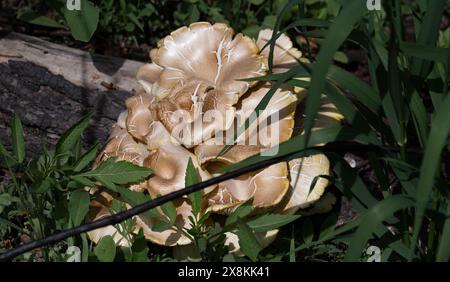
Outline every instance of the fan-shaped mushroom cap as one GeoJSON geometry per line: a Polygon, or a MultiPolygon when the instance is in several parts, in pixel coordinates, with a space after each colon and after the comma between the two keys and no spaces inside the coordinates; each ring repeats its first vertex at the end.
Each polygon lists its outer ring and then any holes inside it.
{"type": "MultiPolygon", "coordinates": [[[[238,145],[242,138],[246,138],[246,144],[256,135],[259,144],[267,148],[271,147],[286,141],[291,138],[294,126],[294,116],[297,103],[297,97],[290,91],[279,88],[273,95],[264,111],[260,115],[257,121],[252,123],[245,133],[237,140],[238,145]],[[267,134],[262,134],[262,130],[267,130],[267,134]],[[273,133],[276,136],[272,136],[272,129],[275,129],[273,133]],[[265,144],[268,142],[272,144],[265,144]]],[[[253,89],[248,96],[242,99],[241,107],[237,112],[237,116],[240,118],[241,126],[251,114],[255,114],[255,109],[267,93],[271,90],[271,86],[268,82],[253,89]]]]}
{"type": "Polygon", "coordinates": [[[150,127],[154,119],[153,115],[150,109],[150,106],[155,98],[145,92],[141,92],[136,95],[127,99],[126,104],[128,111],[126,122],[127,129],[130,134],[137,139],[144,142],[146,141],[146,137],[150,132],[150,127]]]}
{"type": "Polygon", "coordinates": [[[243,78],[263,75],[265,57],[258,55],[259,50],[254,41],[248,37],[238,33],[233,39],[233,30],[225,24],[217,23],[213,25],[206,22],[192,23],[189,27],[181,27],[158,42],[158,46],[149,53],[153,62],[163,68],[158,80],[152,87],[152,94],[160,99],[167,96],[175,87],[186,84],[190,81],[204,82],[210,86],[220,89],[228,95],[242,95],[248,90],[249,82],[238,81],[243,78]]]}
{"type": "Polygon", "coordinates": [[[116,124],[112,126],[113,128],[112,132],[107,144],[97,158],[96,163],[97,165],[102,161],[112,157],[116,157],[120,160],[128,161],[138,165],[142,166],[144,159],[148,155],[148,151],[145,145],[141,143],[137,143],[133,138],[126,130],[121,128],[116,124]]]}
{"type": "MultiPolygon", "coordinates": [[[[244,256],[240,248],[239,239],[237,235],[233,233],[229,232],[225,233],[226,236],[225,243],[225,244],[229,249],[229,253],[238,256],[244,256]]],[[[262,248],[266,248],[268,246],[275,240],[277,235],[279,231],[278,229],[274,229],[266,232],[256,232],[255,235],[256,238],[262,248]]]]}
{"type": "Polygon", "coordinates": [[[317,214],[322,214],[327,213],[332,210],[334,205],[335,205],[337,200],[335,196],[330,192],[326,192],[322,197],[308,208],[304,210],[299,210],[298,213],[304,216],[307,216],[317,214]]]}
{"type": "Polygon", "coordinates": [[[145,91],[149,94],[151,94],[152,86],[159,78],[163,70],[163,68],[154,63],[150,63],[152,64],[146,64],[141,67],[138,71],[136,77],[138,81],[143,87],[145,91]]]}
{"type": "MultiPolygon", "coordinates": [[[[205,196],[208,203],[208,210],[215,212],[228,214],[236,207],[253,197],[253,206],[256,208],[269,208],[279,203],[288,189],[289,183],[287,176],[288,172],[286,163],[279,163],[259,171],[256,171],[219,183],[216,189],[205,196]]],[[[198,157],[201,164],[209,170],[213,167],[220,167],[229,164],[238,162],[258,153],[261,151],[261,147],[255,146],[235,145],[225,154],[216,158],[222,148],[220,145],[207,145],[203,144],[196,147],[195,153],[198,157]]]]}
{"type": "MultiPolygon", "coordinates": [[[[289,139],[293,131],[294,121],[293,117],[296,104],[296,98],[291,92],[279,89],[273,95],[266,108],[266,114],[261,114],[259,119],[253,123],[237,141],[240,144],[243,139],[244,145],[235,145],[225,154],[216,158],[223,147],[218,140],[207,142],[196,147],[195,152],[201,164],[205,166],[213,165],[224,165],[241,161],[289,139]],[[272,127],[277,127],[277,130],[271,131],[272,127]],[[275,134],[276,140],[272,138],[271,134],[275,134]],[[266,134],[262,134],[262,130],[267,130],[266,134]],[[252,144],[254,139],[257,144],[252,144]],[[270,119],[270,124],[266,121],[270,119]]],[[[285,163],[279,163],[259,171],[254,172],[220,183],[217,188],[208,196],[209,209],[215,212],[229,213],[235,207],[253,197],[253,204],[255,208],[269,208],[279,203],[286,192],[288,187],[287,174],[287,167],[285,163]]],[[[247,119],[270,89],[270,85],[266,84],[260,86],[243,99],[239,114],[241,118],[241,125],[247,119]]]]}
{"type": "MultiPolygon", "coordinates": [[[[287,35],[281,34],[279,38],[276,41],[274,50],[273,63],[273,72],[277,73],[284,72],[288,70],[293,66],[297,65],[300,58],[301,58],[302,54],[299,50],[293,47],[293,43],[287,35]]],[[[262,49],[271,39],[273,32],[271,29],[265,29],[260,31],[259,36],[258,34],[257,45],[261,50],[262,48],[261,54],[269,58],[270,45],[266,46],[266,48],[262,49]]]]}
{"type": "Polygon", "coordinates": [[[174,138],[187,147],[191,147],[199,144],[203,141],[212,137],[215,133],[229,128],[233,121],[235,114],[235,110],[232,105],[236,103],[233,96],[227,95],[221,90],[212,88],[203,82],[192,81],[173,90],[169,96],[162,100],[153,104],[152,109],[155,113],[157,117],[169,131],[174,138]]]}
{"type": "Polygon", "coordinates": [[[319,200],[319,198],[325,193],[325,188],[329,185],[329,181],[321,176],[330,176],[330,164],[328,158],[322,154],[317,154],[306,157],[295,159],[288,162],[290,175],[290,184],[289,191],[287,192],[283,201],[278,208],[280,209],[282,213],[295,213],[299,209],[303,209],[308,207],[312,204],[319,200]],[[311,187],[316,177],[317,179],[314,187],[311,187]]]}
{"type": "MultiPolygon", "coordinates": [[[[111,215],[108,207],[110,206],[113,199],[111,195],[105,192],[101,192],[95,200],[91,201],[90,206],[88,217],[91,221],[99,220],[107,216],[111,215]]],[[[115,226],[110,225],[105,227],[100,228],[87,232],[89,239],[95,243],[99,242],[101,238],[108,235],[112,237],[117,245],[131,247],[131,242],[124,237],[115,226]]]]}
{"type": "MultiPolygon", "coordinates": [[[[183,229],[189,230],[191,227],[191,223],[188,217],[192,215],[192,208],[189,204],[187,200],[180,199],[173,202],[175,205],[177,213],[177,218],[174,226],[170,229],[159,232],[152,229],[155,224],[159,222],[159,219],[153,218],[148,217],[144,215],[140,215],[136,217],[136,222],[137,226],[143,229],[144,236],[149,240],[157,244],[166,246],[185,245],[192,243],[191,239],[186,236],[182,230],[183,229]]],[[[158,208],[156,209],[162,214],[161,210],[158,208]]]]}
{"type": "MultiPolygon", "coordinates": [[[[185,179],[187,166],[190,158],[191,158],[194,165],[198,170],[202,181],[206,180],[210,178],[210,174],[201,168],[195,155],[194,155],[181,146],[169,143],[162,145],[151,152],[144,162],[144,166],[151,168],[154,172],[153,176],[147,181],[149,193],[152,197],[156,197],[159,195],[163,195],[185,188],[185,179]]],[[[214,187],[205,190],[205,192],[211,191],[214,187]]]]}

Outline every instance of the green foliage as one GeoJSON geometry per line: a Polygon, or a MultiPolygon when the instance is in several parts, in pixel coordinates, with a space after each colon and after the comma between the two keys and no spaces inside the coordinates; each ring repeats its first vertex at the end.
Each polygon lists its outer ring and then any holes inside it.
{"type": "MultiPolygon", "coordinates": [[[[11,125],[13,153],[7,151],[3,145],[0,146],[0,153],[3,160],[2,166],[8,170],[11,181],[3,184],[0,188],[0,238],[3,240],[26,236],[33,240],[38,239],[62,230],[79,225],[85,221],[89,210],[91,198],[96,197],[95,190],[89,190],[89,187],[97,187],[93,181],[104,182],[117,189],[123,189],[122,185],[130,184],[141,181],[151,174],[150,170],[125,162],[118,162],[113,159],[109,159],[99,164],[95,169],[90,168],[97,152],[97,145],[84,152],[77,144],[81,141],[82,135],[88,125],[91,115],[87,115],[68,130],[59,140],[55,151],[49,151],[43,146],[43,154],[36,160],[25,162],[25,149],[22,125],[17,115],[12,120],[11,125]]],[[[88,245],[86,235],[84,234],[49,247],[41,249],[42,256],[34,253],[23,256],[22,259],[41,261],[41,260],[64,261],[70,258],[70,253],[64,253],[68,247],[75,246],[82,250],[82,256],[86,262],[89,258],[97,257],[101,261],[108,261],[114,259],[115,249],[115,243],[107,239],[103,240],[94,250],[92,245],[88,245]],[[109,248],[114,245],[114,251],[109,248]]],[[[136,197],[132,190],[124,189],[130,192],[124,196],[130,198],[132,202],[142,203],[148,199],[142,194],[141,198],[136,197]]],[[[115,213],[125,209],[123,202],[113,202],[110,213],[115,213]]],[[[117,225],[117,229],[124,233],[129,233],[130,220],[117,225]]],[[[135,260],[140,258],[145,248],[138,245],[135,260]]],[[[134,255],[131,249],[130,256],[134,255]]]]}
{"type": "MultiPolygon", "coordinates": [[[[274,82],[274,86],[256,109],[264,109],[277,87],[296,86],[308,89],[305,113],[305,134],[294,137],[279,146],[278,157],[296,152],[296,158],[325,152],[332,164],[334,192],[346,197],[358,215],[346,224],[337,226],[337,209],[325,215],[305,217],[267,213],[259,215],[252,214],[251,200],[240,206],[228,216],[212,215],[199,206],[200,192],[187,197],[193,206],[195,217],[190,217],[191,227],[187,229],[176,224],[175,203],[169,203],[142,214],[160,221],[152,228],[159,231],[176,228],[192,240],[199,255],[204,261],[267,261],[332,260],[367,261],[367,247],[374,246],[381,248],[381,261],[448,261],[450,257],[449,247],[450,219],[448,160],[450,152],[449,86],[450,74],[449,28],[440,31],[441,16],[449,11],[448,1],[384,1],[383,11],[367,11],[364,1],[320,1],[316,0],[266,1],[217,1],[188,0],[184,1],[102,1],[99,5],[101,12],[98,31],[134,41],[152,44],[169,30],[199,20],[228,22],[236,30],[254,36],[261,28],[272,27],[275,33],[267,48],[273,50],[275,39],[283,32],[303,32],[321,46],[317,57],[284,73],[244,79],[274,82]],[[334,63],[343,46],[359,47],[367,54],[370,84],[334,63]],[[325,94],[345,117],[344,124],[311,132],[320,102],[320,94],[325,94]],[[347,163],[345,153],[359,146],[365,149],[369,167],[379,183],[369,183],[358,170],[347,163]],[[230,255],[224,243],[228,232],[237,235],[244,258],[230,255]],[[259,233],[280,228],[278,239],[268,248],[262,249],[259,233]],[[405,41],[404,16],[413,18],[417,41],[405,41]],[[336,150],[336,145],[346,144],[345,150],[336,150]],[[298,78],[311,78],[307,82],[298,78]]],[[[12,180],[0,192],[0,234],[2,238],[15,238],[21,233],[36,239],[83,221],[89,194],[85,189],[99,183],[120,195],[113,212],[124,210],[124,202],[134,207],[151,199],[148,195],[128,190],[126,184],[139,182],[150,175],[151,171],[111,159],[90,170],[89,166],[97,152],[96,146],[85,152],[76,152],[76,145],[88,123],[88,118],[82,120],[63,136],[55,152],[45,150],[40,158],[25,165],[22,127],[16,117],[12,123],[12,154],[0,144],[1,164],[9,168],[12,180]]],[[[103,261],[120,260],[124,256],[126,261],[171,260],[164,250],[150,258],[143,234],[139,233],[134,239],[133,245],[126,251],[107,238],[95,247],[87,246],[82,236],[68,240],[54,247],[42,250],[45,260],[64,260],[65,254],[59,250],[72,245],[83,246],[83,256],[103,261]]],[[[220,173],[272,158],[264,155],[256,155],[241,162],[221,168],[220,173]]],[[[200,178],[191,160],[187,168],[185,180],[186,186],[199,182],[200,178]]],[[[125,234],[130,222],[125,222],[121,230],[125,234]]],[[[250,125],[250,119],[241,130],[250,125]]]]}

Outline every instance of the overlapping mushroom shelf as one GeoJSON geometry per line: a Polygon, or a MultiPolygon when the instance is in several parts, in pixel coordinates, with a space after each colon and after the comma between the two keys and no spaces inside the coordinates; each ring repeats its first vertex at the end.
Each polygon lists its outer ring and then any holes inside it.
{"type": "MultiPolygon", "coordinates": [[[[200,22],[180,28],[161,40],[150,53],[152,63],[144,65],[137,73],[137,78],[143,89],[126,102],[127,110],[120,115],[107,144],[97,159],[97,163],[111,157],[132,162],[137,165],[151,168],[154,173],[147,181],[128,188],[156,197],[184,188],[186,169],[190,158],[203,181],[215,176],[217,168],[241,161],[290,139],[295,131],[302,127],[302,115],[297,112],[306,93],[305,89],[278,88],[266,108],[266,112],[277,114],[278,120],[269,115],[251,125],[240,137],[237,144],[224,154],[220,154],[226,140],[249,117],[272,86],[270,82],[247,81],[242,79],[266,75],[268,64],[269,48],[263,48],[272,37],[272,30],[262,30],[256,41],[241,34],[237,34],[225,24],[200,22]],[[258,137],[263,129],[271,142],[264,142],[258,137]]],[[[335,198],[329,194],[324,195],[328,182],[324,177],[317,178],[313,190],[309,188],[317,176],[330,175],[330,165],[326,155],[319,154],[281,163],[224,182],[204,190],[202,212],[210,211],[226,215],[230,213],[240,205],[252,198],[254,212],[296,213],[309,207],[308,213],[325,211],[333,205],[335,198]]],[[[188,217],[192,215],[192,207],[187,197],[175,201],[178,217],[174,228],[160,232],[151,229],[158,220],[142,215],[135,217],[134,233],[142,229],[146,238],[155,243],[168,246],[185,245],[192,243],[179,229],[191,227],[188,217]]],[[[281,35],[276,41],[273,60],[273,73],[284,72],[301,60],[305,60],[286,35],[281,35]]],[[[316,123],[317,128],[340,122],[342,118],[331,103],[324,99],[316,123]]],[[[114,196],[105,191],[90,205],[93,220],[110,214],[109,207],[114,196]]],[[[111,234],[119,244],[126,245],[131,244],[113,226],[89,232],[89,237],[96,242],[103,236],[111,234]]],[[[268,243],[275,238],[277,230],[257,235],[261,240],[268,243]]],[[[239,249],[235,234],[228,233],[227,244],[235,251],[239,249]]]]}

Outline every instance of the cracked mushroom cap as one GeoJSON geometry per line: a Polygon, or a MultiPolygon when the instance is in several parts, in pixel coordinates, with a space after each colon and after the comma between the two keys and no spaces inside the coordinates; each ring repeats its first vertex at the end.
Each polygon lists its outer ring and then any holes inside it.
{"type": "Polygon", "coordinates": [[[328,179],[319,176],[330,176],[330,163],[327,157],[323,154],[317,154],[306,157],[295,159],[288,162],[290,177],[290,184],[289,189],[282,202],[278,208],[281,213],[291,214],[295,213],[300,209],[305,209],[317,202],[324,193],[329,183],[328,179]],[[315,178],[317,179],[313,188],[312,186],[315,178]]]}
{"type": "MultiPolygon", "coordinates": [[[[253,122],[243,135],[236,141],[238,142],[245,138],[246,144],[253,144],[248,142],[251,137],[256,137],[259,145],[268,148],[286,141],[290,139],[292,135],[295,121],[294,116],[297,103],[297,97],[291,91],[280,88],[276,90],[265,109],[258,118],[257,122],[253,122]]],[[[251,114],[255,114],[255,109],[264,97],[271,89],[270,83],[265,83],[253,88],[249,95],[242,99],[241,106],[237,113],[241,123],[240,125],[244,124],[245,120],[250,117],[251,114]]]]}
{"type": "MultiPolygon", "coordinates": [[[[228,214],[232,212],[236,207],[252,198],[254,208],[259,209],[263,209],[272,207],[280,202],[287,191],[289,184],[287,167],[286,163],[279,163],[258,171],[251,172],[235,178],[219,183],[216,189],[206,195],[206,200],[208,204],[208,210],[218,213],[228,214]]],[[[198,157],[200,162],[208,171],[212,171],[223,166],[241,161],[260,152],[261,148],[257,146],[234,145],[225,155],[215,158],[223,147],[219,145],[201,145],[196,148],[195,152],[198,157]]]]}
{"type": "MultiPolygon", "coordinates": [[[[144,166],[152,169],[154,173],[151,178],[147,182],[147,188],[150,194],[153,198],[159,195],[163,195],[185,188],[185,179],[187,166],[190,158],[191,158],[194,165],[198,170],[203,182],[211,177],[209,173],[201,168],[196,156],[183,147],[172,143],[167,143],[150,152],[149,156],[144,161],[144,166]]],[[[214,187],[204,190],[204,194],[210,192],[214,187]]]]}
{"type": "MultiPolygon", "coordinates": [[[[288,70],[293,66],[297,65],[300,58],[301,58],[302,54],[299,50],[293,47],[293,43],[287,35],[281,34],[279,38],[276,40],[275,44],[273,62],[273,72],[276,73],[284,72],[288,70]]],[[[258,38],[256,43],[261,50],[262,48],[261,54],[269,58],[270,45],[264,47],[270,40],[272,36],[273,32],[271,29],[265,29],[260,31],[258,38]]]]}
{"type": "MultiPolygon", "coordinates": [[[[88,216],[89,221],[99,220],[107,216],[111,215],[109,208],[113,199],[111,195],[104,191],[98,194],[96,199],[91,201],[88,216]]],[[[100,228],[87,232],[87,234],[90,240],[97,244],[101,238],[107,236],[111,236],[117,245],[122,246],[130,247],[132,243],[122,235],[115,226],[110,225],[105,227],[100,228]]]]}
{"type": "MultiPolygon", "coordinates": [[[[174,201],[177,213],[177,218],[173,227],[164,231],[160,232],[152,229],[155,224],[159,222],[159,219],[155,218],[151,218],[144,215],[140,215],[136,217],[136,225],[140,228],[142,228],[145,238],[157,244],[165,246],[187,245],[192,243],[191,239],[185,235],[182,229],[189,230],[191,227],[191,221],[189,220],[189,216],[192,216],[192,208],[188,201],[183,199],[179,199],[174,201]]],[[[160,207],[156,209],[162,214],[160,207]]]]}
{"type": "Polygon", "coordinates": [[[147,148],[144,144],[136,142],[126,129],[121,128],[118,124],[114,124],[111,135],[108,140],[107,144],[99,155],[96,160],[95,165],[97,165],[102,161],[112,157],[116,157],[120,160],[124,160],[135,164],[136,165],[142,166],[144,160],[148,154],[147,148]]]}
{"type": "Polygon", "coordinates": [[[196,81],[191,81],[184,85],[176,88],[168,97],[153,104],[151,108],[161,122],[169,131],[174,138],[187,147],[192,147],[212,137],[216,132],[225,130],[231,126],[235,115],[235,109],[232,105],[236,103],[232,96],[226,94],[221,90],[212,88],[207,83],[196,81]]]}
{"type": "Polygon", "coordinates": [[[265,67],[265,57],[258,54],[259,50],[255,42],[251,39],[241,34],[234,35],[233,29],[224,24],[217,23],[213,25],[205,22],[198,22],[186,27],[181,27],[159,42],[157,47],[149,53],[154,64],[145,65],[138,73],[138,78],[146,91],[156,97],[157,101],[153,106],[153,110],[157,113],[158,118],[171,133],[178,124],[178,132],[182,131],[182,136],[175,134],[180,143],[188,147],[192,147],[213,136],[215,132],[227,129],[231,124],[234,117],[234,106],[239,99],[255,82],[246,82],[239,79],[263,75],[265,67]],[[206,121],[201,117],[208,113],[212,112],[206,121]],[[181,126],[179,118],[184,118],[181,126]]]}
{"type": "Polygon", "coordinates": [[[151,61],[164,69],[153,84],[151,93],[159,99],[167,96],[175,87],[186,84],[190,81],[204,82],[210,86],[220,89],[227,95],[243,95],[251,85],[247,82],[239,81],[239,79],[262,75],[265,67],[264,63],[265,57],[258,55],[259,49],[253,40],[239,33],[233,37],[234,31],[225,24],[217,23],[213,25],[206,22],[196,22],[187,27],[182,27],[176,30],[158,42],[158,46],[150,52],[151,61]]]}
{"type": "MultiPolygon", "coordinates": [[[[268,114],[259,116],[263,119],[254,122],[242,135],[244,145],[240,145],[242,140],[238,139],[238,145],[234,145],[228,152],[221,156],[216,158],[223,147],[217,140],[206,142],[196,147],[195,153],[201,163],[207,170],[241,161],[289,139],[292,135],[294,124],[293,118],[297,99],[291,92],[279,89],[274,94],[266,108],[268,114]],[[276,140],[270,140],[270,134],[276,134],[276,140]],[[271,117],[271,125],[263,122],[271,117]],[[262,136],[267,136],[268,140],[261,142],[262,136]],[[273,132],[270,130],[272,126],[279,128],[273,132]],[[265,134],[260,134],[264,129],[269,129],[265,134]],[[275,119],[274,112],[278,114],[279,120],[275,119]],[[256,141],[252,145],[252,139],[256,141]]],[[[221,213],[229,213],[236,207],[253,197],[254,208],[261,209],[269,208],[279,203],[288,189],[288,182],[287,177],[288,173],[286,163],[279,163],[259,171],[252,172],[221,183],[211,194],[207,195],[209,210],[221,213]]],[[[242,100],[242,104],[239,110],[242,123],[247,119],[270,89],[270,85],[265,84],[256,88],[242,100]]]]}

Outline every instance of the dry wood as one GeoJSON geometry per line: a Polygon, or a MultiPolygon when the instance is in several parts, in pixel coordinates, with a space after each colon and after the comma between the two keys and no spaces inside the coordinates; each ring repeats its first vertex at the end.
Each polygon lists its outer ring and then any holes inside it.
{"type": "Polygon", "coordinates": [[[42,144],[46,144],[50,147],[56,143],[58,137],[88,111],[93,111],[95,115],[87,132],[84,137],[85,146],[98,142],[102,143],[106,141],[112,124],[117,118],[121,111],[125,109],[124,101],[139,87],[134,77],[137,70],[143,63],[135,61],[99,55],[94,55],[84,51],[55,44],[30,36],[9,32],[0,31],[0,139],[8,148],[10,141],[9,123],[13,113],[18,113],[24,124],[25,137],[28,157],[34,157],[40,152],[42,144]]]}

